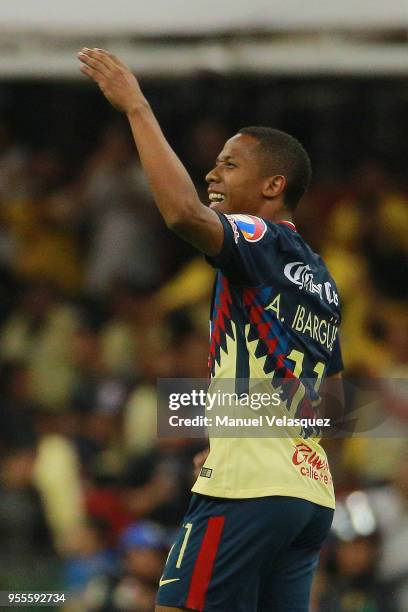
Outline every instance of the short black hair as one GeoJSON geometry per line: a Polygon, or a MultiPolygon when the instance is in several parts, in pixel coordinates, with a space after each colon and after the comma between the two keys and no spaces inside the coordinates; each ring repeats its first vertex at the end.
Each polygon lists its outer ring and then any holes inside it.
{"type": "Polygon", "coordinates": [[[262,159],[262,170],[266,175],[281,174],[285,176],[287,184],[283,194],[285,204],[290,210],[294,210],[309,186],[312,174],[311,162],[308,154],[302,145],[296,138],[285,132],[268,127],[260,126],[243,127],[237,132],[240,134],[248,135],[259,141],[259,149],[262,159]]]}

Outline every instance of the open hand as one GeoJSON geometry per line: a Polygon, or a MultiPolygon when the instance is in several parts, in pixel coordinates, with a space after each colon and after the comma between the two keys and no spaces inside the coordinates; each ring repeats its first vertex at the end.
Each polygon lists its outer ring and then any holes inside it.
{"type": "Polygon", "coordinates": [[[112,54],[104,50],[95,48],[94,49],[84,48],[78,53],[78,58],[81,62],[80,71],[96,82],[108,101],[118,110],[128,114],[142,102],[144,98],[137,80],[128,67],[119,59],[112,54]]]}

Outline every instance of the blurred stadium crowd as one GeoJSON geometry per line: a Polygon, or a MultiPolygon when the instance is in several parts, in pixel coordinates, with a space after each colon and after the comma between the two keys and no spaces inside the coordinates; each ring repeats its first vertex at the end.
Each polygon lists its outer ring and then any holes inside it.
{"type": "MultiPolygon", "coordinates": [[[[63,589],[73,594],[67,610],[152,612],[158,582],[173,534],[187,506],[193,475],[192,458],[206,441],[156,439],[156,379],[160,377],[207,377],[208,309],[214,273],[202,258],[169,234],[156,212],[127,131],[122,124],[107,125],[75,171],[67,175],[63,157],[55,148],[33,148],[5,122],[0,131],[0,589],[26,590],[63,589]]],[[[375,157],[362,157],[343,176],[316,181],[296,216],[298,228],[314,248],[323,255],[340,288],[344,313],[342,341],[347,374],[371,380],[381,394],[385,419],[381,436],[362,436],[331,443],[330,456],[339,498],[332,535],[324,550],[313,593],[312,612],[401,612],[408,609],[408,397],[395,394],[390,380],[408,376],[407,258],[408,254],[408,191],[388,166],[375,157]]],[[[216,119],[197,120],[182,137],[188,141],[188,167],[202,196],[206,199],[203,175],[209,170],[229,133],[216,119]]]]}

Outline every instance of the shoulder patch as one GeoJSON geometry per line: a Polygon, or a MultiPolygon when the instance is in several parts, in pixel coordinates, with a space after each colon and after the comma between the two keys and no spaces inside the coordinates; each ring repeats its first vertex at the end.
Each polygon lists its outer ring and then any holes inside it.
{"type": "Polygon", "coordinates": [[[231,217],[241,231],[243,236],[247,242],[256,242],[262,239],[267,230],[267,226],[264,220],[258,217],[250,215],[240,214],[236,214],[232,215],[225,215],[230,219],[231,217]]]}

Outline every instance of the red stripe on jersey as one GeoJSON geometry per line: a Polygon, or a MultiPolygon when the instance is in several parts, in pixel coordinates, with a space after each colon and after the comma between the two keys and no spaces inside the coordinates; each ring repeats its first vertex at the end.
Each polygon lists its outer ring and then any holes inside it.
{"type": "Polygon", "coordinates": [[[291,228],[293,231],[297,232],[297,230],[295,225],[293,222],[284,220],[282,220],[275,222],[278,224],[283,224],[291,228]]]}
{"type": "Polygon", "coordinates": [[[208,524],[194,567],[187,599],[185,606],[198,611],[204,611],[205,600],[211,578],[216,555],[224,526],[225,520],[225,516],[218,516],[209,518],[208,524]]]}
{"type": "Polygon", "coordinates": [[[213,307],[212,320],[212,328],[209,353],[208,364],[211,376],[213,373],[214,361],[220,362],[220,351],[219,346],[221,342],[221,336],[225,337],[227,324],[231,319],[230,305],[232,304],[232,299],[229,287],[228,279],[224,276],[221,276],[220,284],[217,288],[218,293],[213,307]]]}

